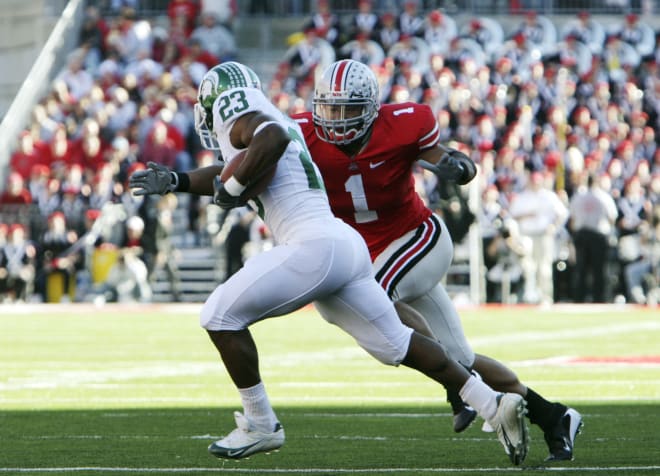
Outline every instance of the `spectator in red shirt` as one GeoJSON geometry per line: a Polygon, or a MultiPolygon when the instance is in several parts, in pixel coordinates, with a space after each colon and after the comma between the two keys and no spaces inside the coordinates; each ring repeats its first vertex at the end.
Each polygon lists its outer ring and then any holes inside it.
{"type": "Polygon", "coordinates": [[[141,162],[146,163],[152,161],[163,165],[171,169],[175,169],[175,164],[176,158],[179,152],[176,143],[168,134],[168,126],[162,121],[158,120],[154,124],[143,145],[140,154],[140,158],[141,162]]]}
{"type": "Polygon", "coordinates": [[[184,18],[183,25],[185,37],[188,38],[192,32],[196,25],[196,23],[199,13],[199,2],[191,0],[170,0],[167,9],[167,14],[171,25],[177,24],[180,18],[184,18]]]}
{"type": "Polygon", "coordinates": [[[80,166],[92,175],[97,172],[100,167],[105,163],[105,159],[106,149],[103,145],[99,136],[97,135],[88,135],[81,138],[76,151],[75,157],[72,161],[72,163],[80,166]]]}
{"type": "Polygon", "coordinates": [[[0,196],[0,205],[27,205],[32,202],[32,198],[30,192],[25,186],[25,182],[22,176],[15,172],[9,174],[7,181],[7,186],[5,191],[0,196]]]}
{"type": "Polygon", "coordinates": [[[57,128],[50,142],[45,154],[45,160],[42,162],[49,167],[56,173],[64,169],[69,165],[74,163],[75,155],[75,149],[67,136],[66,128],[62,125],[57,128]]]}
{"type": "Polygon", "coordinates": [[[208,50],[204,48],[201,42],[198,38],[192,37],[194,38],[189,39],[184,50],[183,51],[179,63],[182,64],[187,62],[204,64],[207,69],[209,69],[221,62],[220,58],[208,50]]]}
{"type": "Polygon", "coordinates": [[[28,180],[30,176],[32,167],[36,164],[41,162],[41,158],[39,152],[35,147],[34,140],[29,131],[23,131],[19,138],[17,150],[12,155],[10,159],[10,170],[19,174],[24,180],[28,180]]]}

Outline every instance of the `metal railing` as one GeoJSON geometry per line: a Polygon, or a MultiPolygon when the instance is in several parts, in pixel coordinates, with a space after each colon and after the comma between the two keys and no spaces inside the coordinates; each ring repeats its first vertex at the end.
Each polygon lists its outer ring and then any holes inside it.
{"type": "MultiPolygon", "coordinates": [[[[424,12],[434,9],[441,9],[448,13],[495,15],[523,12],[527,10],[533,10],[546,15],[571,15],[586,9],[592,14],[613,14],[638,13],[643,14],[660,13],[660,0],[419,0],[419,10],[424,12]]],[[[315,11],[317,0],[249,0],[237,2],[240,17],[263,16],[305,16],[315,11]]],[[[140,0],[138,10],[141,16],[156,16],[165,14],[169,0],[140,0]]],[[[331,9],[339,15],[356,11],[358,2],[354,0],[330,0],[331,9]]],[[[375,11],[380,12],[399,9],[403,2],[395,0],[374,0],[375,11]]],[[[118,14],[110,8],[111,0],[97,0],[89,2],[98,5],[107,15],[118,14]]]]}

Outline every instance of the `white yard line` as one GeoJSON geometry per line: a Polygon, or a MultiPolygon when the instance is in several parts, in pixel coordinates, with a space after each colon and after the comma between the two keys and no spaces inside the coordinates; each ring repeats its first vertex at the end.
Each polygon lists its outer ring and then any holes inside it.
{"type": "MultiPolygon", "coordinates": [[[[183,397],[97,397],[93,399],[94,406],[105,405],[111,406],[144,405],[169,404],[198,406],[233,407],[240,403],[235,396],[213,396],[193,398],[183,397]]],[[[63,398],[49,397],[46,407],[43,397],[37,396],[33,398],[28,397],[6,398],[0,397],[0,405],[20,406],[14,410],[19,411],[27,407],[38,408],[47,411],[62,405],[90,405],[90,398],[67,397],[63,398]]],[[[436,406],[445,402],[437,397],[423,397],[419,396],[401,397],[367,397],[359,396],[360,403],[368,404],[391,405],[391,404],[404,405],[414,404],[436,406]]],[[[652,403],[657,404],[660,400],[659,396],[637,396],[633,395],[623,396],[615,396],[589,397],[573,395],[564,398],[565,401],[591,403],[608,403],[621,402],[652,403]]],[[[287,405],[355,404],[357,396],[341,397],[317,396],[311,397],[294,397],[286,396],[287,405]]],[[[549,398],[555,399],[554,395],[545,395],[549,398]]]]}
{"type": "MultiPolygon", "coordinates": [[[[335,474],[339,473],[354,474],[393,473],[404,473],[408,474],[427,473],[433,474],[478,472],[485,473],[500,473],[508,471],[515,471],[519,472],[525,468],[500,467],[478,468],[410,468],[406,467],[386,468],[293,468],[289,469],[279,468],[229,468],[225,466],[211,467],[148,468],[130,467],[93,467],[64,467],[20,468],[0,467],[0,473],[47,473],[70,472],[119,473],[215,473],[219,472],[228,473],[275,474],[335,474]]],[[[649,465],[647,466],[581,466],[559,467],[534,467],[534,472],[553,472],[577,473],[609,471],[623,472],[628,471],[648,472],[660,470],[660,465],[649,465]]]]}
{"type": "Polygon", "coordinates": [[[633,333],[645,331],[660,331],[660,321],[656,321],[636,322],[623,322],[619,324],[604,326],[601,325],[589,327],[573,327],[569,329],[552,331],[534,331],[524,332],[500,333],[490,336],[471,338],[468,337],[470,343],[475,349],[487,345],[502,345],[523,342],[528,343],[534,341],[579,340],[601,336],[623,335],[633,333]]]}

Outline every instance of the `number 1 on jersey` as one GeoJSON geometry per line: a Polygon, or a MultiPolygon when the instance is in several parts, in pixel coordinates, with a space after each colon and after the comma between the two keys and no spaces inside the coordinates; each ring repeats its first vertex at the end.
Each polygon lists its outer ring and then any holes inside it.
{"type": "Polygon", "coordinates": [[[355,211],[354,215],[356,223],[363,223],[375,221],[378,217],[376,212],[368,209],[367,199],[361,175],[351,175],[345,183],[345,190],[350,194],[355,211]]]}

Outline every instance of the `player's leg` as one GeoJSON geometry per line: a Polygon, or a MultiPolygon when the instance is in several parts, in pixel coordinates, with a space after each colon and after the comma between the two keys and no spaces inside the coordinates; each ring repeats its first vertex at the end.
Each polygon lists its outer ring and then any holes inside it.
{"type": "MultiPolygon", "coordinates": [[[[419,227],[391,243],[374,261],[374,270],[378,282],[394,300],[408,302],[424,295],[435,287],[443,278],[449,268],[453,254],[453,246],[451,238],[444,222],[438,216],[431,216],[419,227]]],[[[409,318],[404,311],[398,313],[405,323],[425,335],[429,335],[427,328],[447,347],[451,357],[468,367],[472,364],[473,354],[463,334],[459,318],[450,299],[447,295],[440,305],[427,306],[425,310],[418,310],[427,324],[422,326],[419,319],[409,318]],[[437,314],[447,307],[449,315],[437,314]]],[[[476,416],[476,412],[465,404],[455,390],[447,389],[447,399],[451,405],[454,416],[454,430],[458,432],[465,430],[472,422],[476,416]]]]}
{"type": "Polygon", "coordinates": [[[532,389],[524,385],[513,371],[502,363],[494,359],[480,354],[476,354],[474,368],[482,377],[487,384],[497,391],[516,393],[524,397],[527,402],[528,416],[531,423],[539,426],[543,432],[549,451],[548,460],[571,460],[573,456],[573,450],[575,438],[582,425],[581,415],[575,410],[559,402],[550,402],[532,389]]]}
{"type": "MultiPolygon", "coordinates": [[[[445,387],[447,399],[452,409],[453,417],[453,428],[456,433],[461,432],[468,428],[475,419],[477,414],[475,410],[464,403],[457,390],[458,389],[445,387]]],[[[395,307],[400,319],[405,324],[425,336],[437,341],[439,341],[433,332],[425,318],[413,308],[402,301],[395,301],[395,307]]]]}
{"type": "Polygon", "coordinates": [[[394,304],[396,311],[402,323],[418,332],[419,333],[433,340],[438,340],[425,318],[409,305],[401,301],[395,301],[394,304]]]}
{"type": "MultiPolygon", "coordinates": [[[[381,276],[390,276],[390,280],[397,283],[389,290],[400,299],[405,301],[425,318],[432,332],[447,349],[449,355],[468,368],[473,368],[481,375],[485,382],[497,391],[516,393],[528,399],[530,421],[540,426],[546,436],[551,455],[563,454],[563,460],[568,452],[565,448],[570,446],[572,455],[572,443],[576,434],[570,436],[571,445],[561,445],[564,450],[560,451],[559,438],[553,435],[561,431],[561,420],[569,409],[563,405],[549,402],[520,383],[516,374],[500,362],[484,356],[476,358],[465,336],[459,314],[442,284],[437,284],[421,295],[416,294],[424,290],[424,283],[439,282],[438,273],[444,274],[448,264],[446,258],[451,253],[451,244],[443,223],[441,221],[441,234],[434,245],[428,249],[426,254],[420,257],[413,267],[404,267],[398,272],[392,267],[385,273],[386,265],[381,265],[381,276]]],[[[449,388],[446,393],[454,414],[454,429],[458,431],[467,428],[474,418],[474,414],[467,408],[456,392],[449,388]]],[[[412,243],[401,240],[398,250],[393,256],[402,255],[403,250],[410,247],[412,243]]],[[[398,314],[403,314],[404,307],[399,305],[398,314]]],[[[408,322],[414,322],[413,318],[407,317],[408,322]]],[[[395,262],[391,258],[385,262],[395,262]]]]}
{"type": "MultiPolygon", "coordinates": [[[[446,347],[450,356],[470,370],[474,361],[474,354],[465,336],[459,316],[453,303],[442,285],[438,283],[434,288],[427,293],[409,302],[410,306],[424,316],[430,316],[427,320],[434,333],[438,337],[438,341],[446,347]]],[[[456,432],[465,431],[474,420],[476,415],[473,409],[466,405],[456,393],[447,389],[447,399],[451,406],[453,415],[453,427],[456,432]]]]}
{"type": "Polygon", "coordinates": [[[514,394],[498,394],[484,383],[473,376],[461,365],[450,357],[439,343],[408,328],[397,317],[392,305],[377,284],[368,276],[363,279],[354,281],[331,296],[319,300],[314,304],[324,318],[352,335],[365,350],[385,364],[394,365],[402,364],[415,369],[447,387],[458,389],[462,398],[476,409],[498,431],[498,436],[513,464],[520,464],[527,454],[528,444],[527,428],[524,421],[525,403],[523,398],[514,394]]]}
{"type": "MultiPolygon", "coordinates": [[[[425,316],[434,334],[447,349],[450,356],[468,368],[473,368],[475,355],[465,335],[460,317],[457,310],[450,297],[442,285],[438,283],[426,293],[411,299],[405,299],[405,302],[421,315],[425,316]]],[[[410,275],[411,280],[416,275],[410,275]]]]}
{"type": "Polygon", "coordinates": [[[509,368],[502,363],[485,355],[479,354],[475,354],[473,368],[482,378],[487,384],[496,390],[504,392],[517,393],[525,397],[527,389],[519,380],[516,374],[509,368]]]}
{"type": "Polygon", "coordinates": [[[206,329],[241,397],[244,413],[235,412],[237,428],[224,438],[212,444],[208,450],[216,456],[226,458],[242,458],[257,452],[267,452],[281,447],[284,442],[284,432],[270,403],[259,372],[258,351],[248,327],[252,323],[265,318],[287,314],[310,302],[317,293],[323,291],[332,262],[333,247],[314,243],[278,246],[247,261],[244,267],[214,291],[203,306],[200,318],[201,325],[206,329]]]}
{"type": "Polygon", "coordinates": [[[502,393],[496,396],[495,403],[492,399],[493,391],[490,387],[484,385],[482,381],[469,374],[465,368],[446,354],[440,356],[436,348],[440,344],[417,333],[412,333],[410,349],[402,364],[417,369],[431,378],[445,385],[449,388],[457,388],[454,382],[462,380],[467,374],[469,377],[460,388],[459,393],[460,397],[478,412],[497,432],[499,438],[512,462],[517,465],[523,462],[527,454],[529,442],[528,437],[528,430],[524,421],[526,410],[525,400],[520,395],[511,393],[502,393]]]}

